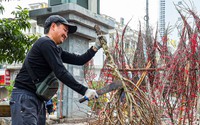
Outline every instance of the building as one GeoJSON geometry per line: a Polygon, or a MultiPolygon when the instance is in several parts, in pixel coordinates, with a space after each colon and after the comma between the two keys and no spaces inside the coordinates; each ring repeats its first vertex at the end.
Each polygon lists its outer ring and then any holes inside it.
{"type": "MultiPolygon", "coordinates": [[[[194,11],[195,12],[200,12],[200,1],[198,0],[160,0],[159,7],[159,26],[160,36],[161,38],[165,35],[167,28],[169,29],[167,35],[168,33],[168,40],[171,44],[167,45],[171,48],[172,52],[177,46],[180,36],[180,31],[182,30],[183,26],[182,24],[183,22],[180,16],[180,15],[176,9],[176,6],[180,6],[184,8],[187,7],[188,7],[194,11]]],[[[193,21],[192,18],[188,17],[189,14],[185,13],[183,9],[180,11],[184,14],[183,15],[187,17],[187,19],[191,25],[191,26],[195,25],[191,22],[193,21]]]]}
{"type": "Polygon", "coordinates": [[[87,9],[94,13],[100,14],[100,0],[48,0],[49,6],[53,6],[62,4],[67,3],[74,3],[83,7],[86,9],[87,9]]]}
{"type": "MultiPolygon", "coordinates": [[[[136,49],[136,45],[138,38],[138,31],[133,29],[128,25],[126,28],[125,35],[124,33],[123,46],[124,52],[126,53],[126,57],[125,62],[128,63],[132,62],[133,58],[133,55],[136,49]]],[[[109,48],[114,48],[116,44],[116,40],[117,36],[119,39],[119,43],[117,44],[121,45],[121,40],[123,33],[124,27],[125,29],[126,24],[124,24],[124,18],[121,18],[120,22],[117,22],[116,19],[113,18],[107,15],[101,15],[105,18],[113,20],[115,23],[115,27],[114,29],[110,29],[108,34],[105,35],[107,39],[107,44],[109,48]],[[117,35],[118,33],[118,37],[117,35]]],[[[102,69],[104,64],[104,60],[106,59],[106,55],[104,53],[102,49],[100,49],[96,54],[94,58],[93,59],[94,67],[94,71],[96,75],[95,81],[96,80],[98,80],[100,75],[101,69],[102,69]]],[[[91,46],[95,43],[90,43],[90,47],[91,46]]]]}

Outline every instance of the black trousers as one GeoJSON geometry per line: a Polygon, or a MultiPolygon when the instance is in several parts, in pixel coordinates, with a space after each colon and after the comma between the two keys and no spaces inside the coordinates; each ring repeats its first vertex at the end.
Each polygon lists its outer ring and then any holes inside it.
{"type": "Polygon", "coordinates": [[[11,112],[12,125],[45,125],[46,120],[46,116],[45,105],[44,101],[42,101],[33,93],[23,89],[14,88],[16,89],[13,89],[10,102],[11,112]]]}

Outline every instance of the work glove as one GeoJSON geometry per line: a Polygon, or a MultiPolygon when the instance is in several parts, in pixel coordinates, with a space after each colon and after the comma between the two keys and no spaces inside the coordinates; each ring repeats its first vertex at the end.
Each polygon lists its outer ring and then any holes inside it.
{"type": "Polygon", "coordinates": [[[89,101],[91,99],[99,98],[98,97],[98,93],[97,95],[96,90],[92,89],[87,89],[87,91],[85,93],[84,98],[89,101]]]}
{"type": "Polygon", "coordinates": [[[98,35],[100,36],[96,36],[98,37],[96,38],[94,47],[98,50],[101,48],[102,48],[102,44],[101,44],[99,39],[102,37],[102,39],[104,39],[107,44],[107,40],[105,36],[103,35],[98,35]]]}

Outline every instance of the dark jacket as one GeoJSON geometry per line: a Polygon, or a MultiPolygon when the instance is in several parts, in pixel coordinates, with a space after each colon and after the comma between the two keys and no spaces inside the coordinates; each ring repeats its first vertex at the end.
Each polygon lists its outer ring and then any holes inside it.
{"type": "MultiPolygon", "coordinates": [[[[87,62],[94,56],[96,52],[91,48],[87,50],[87,52],[81,55],[73,54],[75,53],[70,53],[65,51],[60,47],[55,44],[49,37],[45,36],[38,39],[33,46],[30,51],[27,57],[30,66],[33,71],[40,81],[43,81],[47,75],[53,71],[58,79],[63,83],[80,94],[84,95],[87,89],[88,88],[77,82],[74,78],[68,71],[63,64],[64,63],[72,64],[77,65],[83,65],[87,62]]],[[[15,80],[15,87],[28,90],[34,92],[36,91],[36,87],[27,71],[25,64],[23,64],[23,65],[15,80]]]]}

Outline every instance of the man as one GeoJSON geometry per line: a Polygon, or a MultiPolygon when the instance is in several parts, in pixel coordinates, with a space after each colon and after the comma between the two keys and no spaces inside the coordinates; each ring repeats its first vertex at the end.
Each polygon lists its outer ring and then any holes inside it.
{"type": "MultiPolygon", "coordinates": [[[[67,38],[69,34],[76,33],[77,27],[71,24],[64,18],[58,15],[52,15],[46,19],[44,26],[44,32],[46,36],[39,38],[34,44],[26,58],[29,64],[29,66],[33,71],[40,81],[42,81],[53,71],[56,77],[63,83],[75,91],[89,99],[93,99],[98,97],[96,90],[90,89],[77,82],[74,78],[66,69],[63,64],[64,63],[72,64],[77,65],[83,65],[90,60],[101,47],[99,40],[96,40],[95,45],[88,49],[86,53],[79,55],[67,52],[57,45],[62,44],[67,38]]],[[[45,125],[46,118],[45,105],[44,101],[39,98],[36,94],[36,88],[35,84],[32,80],[27,69],[27,65],[26,67],[25,62],[22,67],[15,80],[15,84],[12,93],[10,104],[11,107],[12,125],[45,125]]]]}

